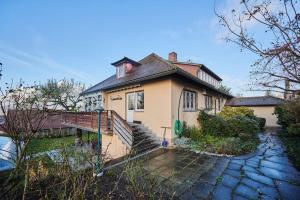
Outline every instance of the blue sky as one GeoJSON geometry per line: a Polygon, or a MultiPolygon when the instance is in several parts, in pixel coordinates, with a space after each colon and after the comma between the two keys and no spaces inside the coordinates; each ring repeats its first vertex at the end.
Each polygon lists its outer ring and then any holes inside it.
{"type": "MultiPolygon", "coordinates": [[[[113,74],[115,70],[111,63],[125,56],[138,60],[153,52],[167,59],[169,52],[173,51],[177,52],[179,60],[184,61],[190,59],[194,62],[203,63],[223,78],[223,84],[231,87],[234,94],[242,93],[246,96],[257,94],[249,91],[246,85],[249,79],[250,66],[256,57],[247,52],[241,52],[239,48],[220,39],[223,30],[216,23],[216,18],[213,11],[214,1],[208,0],[204,1],[194,0],[164,0],[158,1],[142,0],[79,1],[46,0],[8,1],[2,0],[0,4],[0,61],[4,66],[4,76],[2,81],[13,79],[17,82],[20,78],[30,85],[34,82],[43,82],[47,79],[52,78],[60,79],[65,78],[73,78],[84,83],[88,86],[95,84],[113,74]]],[[[216,0],[216,7],[220,10],[228,9],[234,0],[216,0]]]]}

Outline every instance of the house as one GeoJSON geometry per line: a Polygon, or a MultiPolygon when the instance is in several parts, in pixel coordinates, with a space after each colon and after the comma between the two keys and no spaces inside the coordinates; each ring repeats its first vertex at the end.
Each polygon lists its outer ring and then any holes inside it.
{"type": "Polygon", "coordinates": [[[271,96],[258,96],[254,97],[241,97],[233,98],[229,100],[226,102],[226,106],[237,107],[245,106],[253,110],[255,115],[266,119],[266,127],[278,127],[277,120],[277,116],[273,115],[274,111],[276,105],[283,104],[284,100],[280,98],[271,96]]]}
{"type": "Polygon", "coordinates": [[[204,65],[190,62],[178,62],[176,52],[170,52],[167,60],[153,53],[138,61],[125,57],[111,64],[115,68],[116,73],[108,78],[84,91],[81,95],[85,98],[87,111],[95,109],[98,105],[102,105],[105,110],[112,110],[116,112],[125,120],[129,123],[137,123],[142,124],[146,127],[160,140],[164,138],[169,141],[169,145],[176,137],[174,128],[175,120],[186,121],[188,125],[197,125],[197,118],[199,110],[206,109],[212,114],[220,112],[225,104],[226,100],[232,96],[218,89],[221,84],[222,79],[212,71],[204,65]],[[168,127],[165,136],[163,127],[168,127]]]}

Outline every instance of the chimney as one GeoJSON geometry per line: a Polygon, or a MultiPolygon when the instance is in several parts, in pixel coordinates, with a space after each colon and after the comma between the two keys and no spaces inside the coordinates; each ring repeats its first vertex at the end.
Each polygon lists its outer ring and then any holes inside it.
{"type": "Polygon", "coordinates": [[[177,62],[177,53],[175,52],[171,52],[170,54],[169,52],[168,59],[169,61],[173,62],[177,62]]]}

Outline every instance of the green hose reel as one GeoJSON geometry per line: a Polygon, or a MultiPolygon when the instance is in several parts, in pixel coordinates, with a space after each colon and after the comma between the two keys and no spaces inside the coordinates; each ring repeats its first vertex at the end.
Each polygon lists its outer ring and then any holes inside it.
{"type": "Polygon", "coordinates": [[[183,130],[182,125],[180,121],[181,120],[177,120],[176,119],[174,128],[175,130],[175,134],[180,138],[182,136],[183,130]]]}

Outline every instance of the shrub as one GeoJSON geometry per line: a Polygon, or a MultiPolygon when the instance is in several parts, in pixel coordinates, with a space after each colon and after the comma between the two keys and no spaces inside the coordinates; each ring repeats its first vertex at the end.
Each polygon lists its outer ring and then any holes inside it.
{"type": "Polygon", "coordinates": [[[183,121],[182,124],[182,136],[189,138],[190,137],[189,134],[188,127],[186,121],[183,121]]]}
{"type": "Polygon", "coordinates": [[[257,121],[255,119],[247,117],[248,116],[237,116],[233,118],[227,120],[227,130],[230,134],[228,135],[235,137],[239,137],[242,139],[248,139],[254,136],[259,130],[259,125],[257,121]]]}
{"type": "Polygon", "coordinates": [[[289,136],[300,136],[300,123],[298,123],[294,124],[289,125],[288,129],[287,127],[287,132],[289,136]]]}
{"type": "Polygon", "coordinates": [[[289,105],[288,103],[280,105],[279,105],[275,107],[274,113],[277,117],[278,120],[277,123],[282,126],[283,129],[285,129],[291,124],[295,123],[296,121],[296,119],[292,112],[290,112],[289,105]]]}
{"type": "Polygon", "coordinates": [[[190,127],[188,127],[188,131],[191,139],[195,141],[198,141],[201,136],[201,134],[202,134],[200,130],[194,126],[190,127]]]}
{"type": "Polygon", "coordinates": [[[251,109],[247,107],[233,107],[225,106],[223,110],[219,113],[220,116],[226,119],[228,119],[238,116],[246,116],[250,117],[254,116],[254,111],[251,109]]]}
{"type": "Polygon", "coordinates": [[[265,118],[257,117],[257,122],[258,120],[260,130],[263,130],[265,126],[266,122],[266,119],[265,118]]]}
{"type": "Polygon", "coordinates": [[[258,137],[253,138],[250,140],[244,141],[239,138],[233,137],[227,137],[208,135],[201,135],[201,138],[193,144],[192,148],[196,150],[205,151],[215,153],[223,154],[238,155],[248,153],[254,150],[258,144],[259,142],[260,141],[256,138],[258,137]]]}
{"type": "Polygon", "coordinates": [[[275,109],[274,114],[277,115],[278,120],[278,124],[282,125],[282,126],[285,130],[290,124],[299,123],[300,123],[300,98],[298,98],[295,100],[286,102],[286,103],[276,106],[275,109]]]}
{"type": "Polygon", "coordinates": [[[245,115],[237,115],[233,117],[226,119],[220,116],[213,116],[209,115],[202,111],[199,113],[198,122],[200,123],[202,132],[205,134],[217,135],[235,137],[241,137],[241,139],[247,139],[251,137],[256,134],[259,130],[259,126],[258,122],[254,116],[249,117],[245,115]]]}

